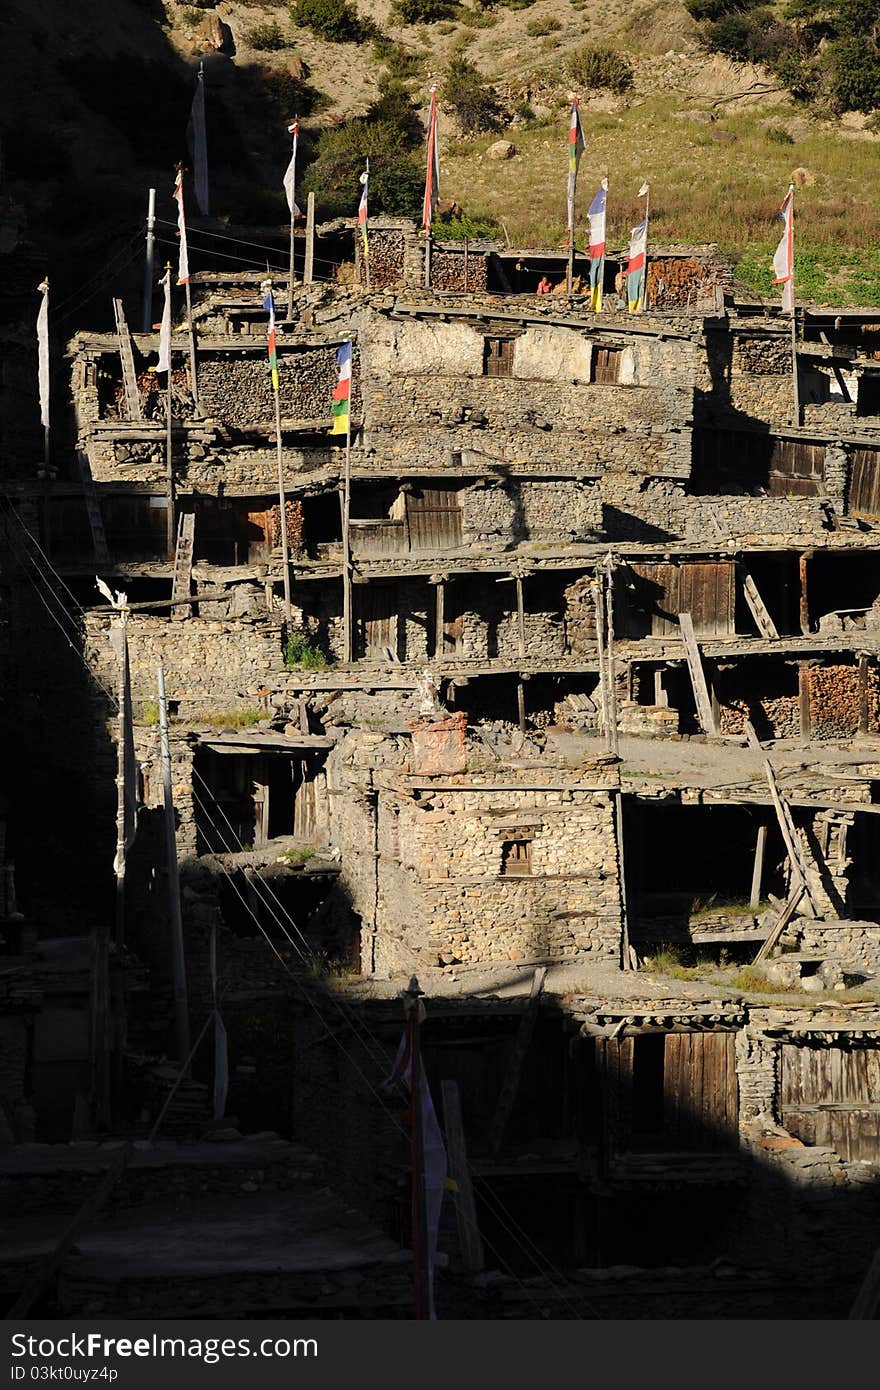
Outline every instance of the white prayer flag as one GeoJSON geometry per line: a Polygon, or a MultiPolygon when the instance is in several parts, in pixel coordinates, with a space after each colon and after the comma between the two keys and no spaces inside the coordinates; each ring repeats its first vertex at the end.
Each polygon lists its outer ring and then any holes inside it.
{"type": "Polygon", "coordinates": [[[50,391],[49,365],[48,316],[48,280],[44,280],[38,287],[42,297],[36,323],[38,350],[38,384],[41,418],[41,422],[44,428],[49,428],[49,413],[50,391]]]}

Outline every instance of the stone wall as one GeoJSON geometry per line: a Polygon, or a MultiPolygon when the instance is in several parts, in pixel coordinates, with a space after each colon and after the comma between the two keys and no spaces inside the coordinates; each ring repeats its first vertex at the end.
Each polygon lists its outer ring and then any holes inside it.
{"type": "MultiPolygon", "coordinates": [[[[178,703],[180,716],[192,720],[203,714],[249,710],[258,707],[269,683],[284,670],[279,626],[254,620],[215,621],[207,618],[169,619],[132,614],[128,624],[129,651],[133,702],[136,711],[156,702],[156,666],[164,664],[167,698],[178,703]]],[[[116,665],[110,644],[110,617],[93,613],[86,616],[87,656],[95,672],[111,689],[116,689],[116,665]]]]}

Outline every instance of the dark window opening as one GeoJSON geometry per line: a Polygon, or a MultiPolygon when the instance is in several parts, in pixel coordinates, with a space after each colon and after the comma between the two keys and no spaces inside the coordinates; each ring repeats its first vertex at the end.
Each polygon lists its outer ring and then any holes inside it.
{"type": "Polygon", "coordinates": [[[665,1035],[657,1033],[638,1036],[633,1039],[632,1111],[632,1134],[634,1142],[662,1139],[664,1129],[664,1061],[665,1035]]]}
{"type": "Polygon", "coordinates": [[[778,438],[755,431],[694,430],[692,491],[697,494],[750,492],[756,495],[817,496],[823,492],[825,446],[804,441],[778,438]]]}
{"type": "Polygon", "coordinates": [[[484,344],[483,374],[490,377],[508,377],[512,376],[514,345],[515,339],[511,337],[485,337],[484,344]]]}
{"type": "Polygon", "coordinates": [[[532,874],[532,843],[530,839],[513,839],[502,842],[501,874],[505,876],[526,876],[532,874]]]}
{"type": "Polygon", "coordinates": [[[594,347],[592,361],[592,379],[595,384],[615,384],[619,382],[621,366],[623,357],[623,349],[617,348],[594,347]]]}
{"type": "Polygon", "coordinates": [[[861,375],[858,380],[857,408],[856,412],[858,416],[877,415],[880,411],[880,375],[861,375]]]}

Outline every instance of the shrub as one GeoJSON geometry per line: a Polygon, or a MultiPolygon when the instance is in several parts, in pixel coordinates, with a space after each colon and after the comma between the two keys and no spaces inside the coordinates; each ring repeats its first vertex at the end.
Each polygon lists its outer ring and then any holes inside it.
{"type": "Polygon", "coordinates": [[[574,84],[586,89],[603,89],[622,94],[632,88],[634,75],[632,66],[624,55],[611,48],[587,45],[570,56],[566,68],[567,74],[574,84]]]}
{"type": "Polygon", "coordinates": [[[291,45],[278,24],[275,21],[256,25],[244,34],[245,41],[251,48],[261,51],[278,51],[291,45]]]}
{"type": "Polygon", "coordinates": [[[360,16],[355,5],[346,0],[298,0],[290,9],[290,16],[294,23],[309,29],[317,36],[329,42],[350,42],[359,43],[377,36],[378,30],[372,20],[360,16]]]}
{"type": "Polygon", "coordinates": [[[498,222],[493,218],[487,216],[471,218],[464,214],[462,216],[447,220],[439,219],[436,224],[436,234],[441,241],[469,240],[477,240],[485,238],[494,238],[498,232],[498,222]]]}
{"type": "Polygon", "coordinates": [[[432,23],[442,20],[446,20],[453,16],[457,7],[454,0],[392,0],[391,14],[404,24],[411,25],[422,23],[432,23]]]}
{"type": "Polygon", "coordinates": [[[765,137],[768,142],[783,145],[793,145],[795,142],[788,130],[780,126],[769,126],[765,132],[765,137]]]}
{"type": "Polygon", "coordinates": [[[326,130],[318,137],[315,159],[306,172],[303,185],[305,191],[314,191],[321,216],[353,216],[360,196],[359,178],[365,157],[370,158],[370,212],[409,217],[418,215],[424,190],[421,151],[424,133],[406,86],[391,79],[383,79],[377,100],[363,117],[350,119],[337,128],[326,130]]]}
{"type": "Polygon", "coordinates": [[[526,23],[525,32],[529,37],[542,37],[560,31],[563,27],[559,20],[552,16],[544,18],[536,18],[526,23]]]}
{"type": "Polygon", "coordinates": [[[767,0],[685,0],[685,7],[693,18],[699,21],[714,21],[728,14],[753,10],[765,4],[767,0]]]}
{"type": "Polygon", "coordinates": [[[374,41],[372,48],[372,55],[379,62],[384,63],[389,77],[402,81],[415,79],[421,75],[424,67],[424,58],[422,54],[408,49],[403,45],[383,37],[374,41]]]}
{"type": "Polygon", "coordinates": [[[185,7],[182,11],[182,16],[183,22],[192,26],[197,26],[201,24],[205,16],[203,11],[197,8],[191,7],[185,7]]]}
{"type": "Polygon", "coordinates": [[[485,10],[473,10],[466,7],[461,7],[458,14],[459,22],[469,28],[482,29],[492,27],[497,24],[498,16],[493,12],[485,10]]]}
{"type": "Polygon", "coordinates": [[[323,669],[327,664],[324,654],[306,632],[289,632],[284,650],[284,664],[286,669],[303,669],[316,670],[323,669]]]}
{"type": "Polygon", "coordinates": [[[485,82],[476,67],[464,57],[456,56],[451,59],[441,91],[442,100],[453,112],[465,134],[497,129],[501,126],[499,102],[495,90],[485,82]]]}
{"type": "Polygon", "coordinates": [[[858,37],[844,37],[829,44],[826,54],[830,69],[830,93],[833,104],[839,111],[850,110],[870,112],[880,107],[880,51],[875,44],[858,37]]]}

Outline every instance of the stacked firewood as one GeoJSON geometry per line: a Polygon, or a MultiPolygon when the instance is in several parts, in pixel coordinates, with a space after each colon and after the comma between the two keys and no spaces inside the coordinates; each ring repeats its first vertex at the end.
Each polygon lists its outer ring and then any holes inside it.
{"type": "Polygon", "coordinates": [[[469,253],[466,258],[463,247],[461,251],[445,251],[434,248],[432,252],[431,263],[431,284],[433,289],[453,291],[485,291],[487,284],[487,257],[480,253],[469,253]],[[467,260],[467,273],[465,277],[465,264],[467,260]]]}
{"type": "MultiPolygon", "coordinates": [[[[403,236],[400,232],[392,230],[369,231],[369,272],[370,288],[375,289],[402,283],[404,276],[405,245],[403,236]]],[[[359,233],[355,238],[357,273],[359,283],[366,285],[366,263],[363,257],[359,233]]]]}
{"type": "Polygon", "coordinates": [[[693,257],[683,258],[651,259],[649,254],[647,277],[647,289],[649,306],[656,309],[686,308],[713,301],[716,279],[707,265],[693,257]]]}
{"type": "MultiPolygon", "coordinates": [[[[303,509],[300,501],[293,499],[286,499],[285,504],[287,539],[290,556],[300,555],[303,551],[303,509]]],[[[281,547],[280,504],[276,504],[269,511],[269,544],[274,548],[281,547]]]]}

